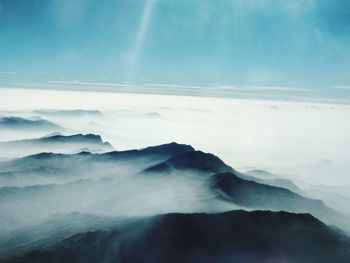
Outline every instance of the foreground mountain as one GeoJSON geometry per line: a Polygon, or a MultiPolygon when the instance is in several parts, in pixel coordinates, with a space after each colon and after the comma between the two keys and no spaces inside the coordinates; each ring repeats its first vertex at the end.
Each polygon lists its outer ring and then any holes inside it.
{"type": "Polygon", "coordinates": [[[128,262],[170,262],[198,262],[202,263],[209,262],[331,262],[339,263],[348,262],[350,255],[350,239],[337,231],[332,229],[308,214],[295,214],[283,212],[256,211],[252,212],[240,211],[233,211],[219,214],[167,214],[139,220],[123,227],[77,234],[47,248],[37,249],[23,255],[14,257],[4,262],[45,262],[49,263],[60,262],[92,262],[117,262],[121,263],[128,262]]]}
{"type": "Polygon", "coordinates": [[[91,134],[78,134],[66,136],[59,133],[55,133],[44,137],[33,139],[29,139],[5,142],[0,142],[0,149],[2,157],[20,157],[45,152],[68,153],[75,151],[80,152],[83,148],[85,151],[98,152],[103,152],[112,151],[115,149],[107,142],[103,142],[101,137],[99,135],[91,134]]]}
{"type": "Polygon", "coordinates": [[[41,248],[53,245],[58,242],[73,235],[81,232],[94,231],[97,229],[109,229],[113,226],[120,226],[124,220],[119,218],[113,218],[97,216],[92,214],[83,214],[75,212],[64,214],[55,214],[32,226],[22,228],[16,231],[5,234],[0,234],[0,263],[1,259],[10,255],[18,254],[27,252],[36,248],[41,248]]]}
{"type": "MultiPolygon", "coordinates": [[[[320,221],[349,231],[349,219],[328,207],[321,201],[308,198],[284,188],[257,182],[251,176],[240,173],[212,154],[198,151],[189,145],[171,143],[141,149],[100,153],[82,152],[75,154],[42,153],[0,163],[0,251],[0,257],[11,258],[9,262],[323,262],[343,262],[348,254],[348,242],[346,238],[320,221]],[[284,211],[292,213],[268,212],[224,212],[238,209],[284,211]],[[328,250],[328,254],[316,253],[317,248],[328,250]]],[[[52,141],[63,143],[67,140],[100,141],[100,137],[93,136],[65,138],[60,133],[42,138],[44,145],[52,141]]]]}

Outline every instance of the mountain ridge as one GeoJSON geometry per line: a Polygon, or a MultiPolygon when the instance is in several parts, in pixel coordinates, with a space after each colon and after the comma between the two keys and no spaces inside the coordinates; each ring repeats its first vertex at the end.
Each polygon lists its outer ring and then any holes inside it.
{"type": "Polygon", "coordinates": [[[239,210],[217,214],[207,214],[203,213],[185,214],[174,213],[159,215],[146,219],[142,219],[125,228],[120,229],[116,228],[109,230],[99,230],[76,234],[61,241],[49,248],[36,250],[7,260],[4,262],[69,262],[122,262],[155,262],[196,262],[270,262],[347,262],[350,255],[350,239],[330,228],[309,214],[296,214],[284,212],[256,211],[250,212],[239,210]]]}

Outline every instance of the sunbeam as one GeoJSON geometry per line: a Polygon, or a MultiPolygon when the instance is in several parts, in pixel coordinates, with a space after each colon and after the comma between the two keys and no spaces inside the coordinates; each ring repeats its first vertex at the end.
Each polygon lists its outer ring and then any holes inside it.
{"type": "Polygon", "coordinates": [[[126,76],[127,81],[132,81],[134,77],[135,72],[136,72],[140,56],[140,53],[142,49],[144,43],[151,19],[154,6],[157,0],[146,0],[145,3],[140,21],[135,39],[131,53],[129,61],[129,65],[126,76]]]}

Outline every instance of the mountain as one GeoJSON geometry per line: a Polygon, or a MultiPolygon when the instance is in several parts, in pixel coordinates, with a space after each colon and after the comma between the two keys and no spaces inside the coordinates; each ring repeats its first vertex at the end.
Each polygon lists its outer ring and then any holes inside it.
{"type": "MultiPolygon", "coordinates": [[[[146,169],[167,159],[171,156],[195,150],[191,146],[174,143],[170,143],[137,150],[119,151],[115,151],[99,154],[95,154],[87,152],[82,152],[75,154],[43,153],[33,155],[5,162],[0,163],[0,186],[25,186],[41,184],[64,183],[80,179],[94,179],[121,174],[129,175],[136,174],[146,169]]],[[[93,142],[100,142],[100,137],[92,136],[77,136],[66,138],[54,136],[54,140],[59,142],[78,138],[83,139],[92,138],[93,142]]],[[[44,141],[45,146],[48,140],[51,146],[52,137],[39,139],[44,141]]]]}
{"type": "Polygon", "coordinates": [[[295,184],[292,180],[279,177],[279,176],[264,170],[252,170],[250,171],[244,172],[245,178],[249,178],[253,181],[260,183],[263,183],[268,185],[280,187],[288,189],[296,193],[303,195],[307,194],[295,184]]]}
{"type": "MultiPolygon", "coordinates": [[[[174,143],[170,143],[136,150],[119,151],[115,151],[99,154],[94,154],[86,152],[83,152],[75,154],[62,154],[49,152],[36,154],[21,158],[6,162],[0,163],[0,171],[5,170],[9,170],[32,169],[36,167],[47,166],[53,166],[59,168],[66,166],[73,166],[79,164],[78,160],[85,162],[84,165],[89,165],[89,161],[102,162],[100,163],[109,162],[116,162],[117,165],[119,161],[135,161],[139,160],[144,162],[149,161],[143,165],[147,166],[153,165],[152,164],[151,160],[157,160],[158,163],[178,154],[194,151],[193,146],[174,143]]],[[[59,136],[47,137],[38,140],[49,141],[58,139],[58,141],[63,140],[71,140],[77,138],[91,139],[96,142],[96,141],[100,142],[101,138],[98,136],[90,135],[86,136],[80,135],[79,136],[67,137],[63,138],[59,136]]]]}
{"type": "Polygon", "coordinates": [[[94,152],[105,152],[115,150],[108,142],[103,142],[101,137],[99,135],[89,134],[84,135],[82,134],[78,134],[67,136],[60,134],[54,134],[34,139],[29,139],[5,142],[0,142],[0,148],[2,156],[11,157],[18,157],[35,154],[43,152],[48,152],[67,153],[81,149],[85,149],[94,152]]]}
{"type": "Polygon", "coordinates": [[[55,131],[62,130],[64,129],[60,126],[47,120],[40,118],[36,118],[28,119],[20,117],[12,116],[8,116],[10,117],[4,117],[0,118],[0,128],[3,129],[17,129],[38,130],[51,130],[55,131]]]}
{"type": "Polygon", "coordinates": [[[340,232],[329,227],[308,214],[297,214],[282,212],[258,211],[249,212],[240,210],[216,214],[168,214],[137,220],[124,227],[93,231],[77,234],[63,240],[52,246],[34,250],[25,254],[9,258],[4,262],[50,262],[83,262],[87,263],[98,262],[126,262],[150,262],[154,263],[161,262],[198,262],[202,263],[211,262],[312,262],[333,262],[338,263],[347,262],[350,257],[350,240],[340,232]]]}
{"type": "Polygon", "coordinates": [[[15,231],[1,234],[0,237],[0,259],[9,255],[17,254],[26,252],[38,247],[46,247],[54,244],[77,233],[89,231],[93,231],[97,229],[108,229],[114,226],[119,226],[123,224],[124,219],[120,219],[98,216],[91,214],[83,214],[75,212],[64,214],[55,214],[42,221],[41,221],[34,225],[29,227],[25,227],[15,231]]]}
{"type": "MultiPolygon", "coordinates": [[[[310,213],[328,223],[349,229],[348,218],[326,206],[322,201],[308,198],[284,188],[253,181],[250,176],[246,176],[236,171],[214,155],[194,150],[191,146],[172,143],[137,150],[121,151],[115,151],[102,154],[95,154],[84,152],[77,154],[65,154],[43,153],[26,157],[8,162],[0,163],[0,185],[5,186],[12,186],[12,188],[0,188],[0,197],[9,204],[14,201],[30,206],[34,205],[41,209],[51,211],[45,202],[38,201],[32,197],[40,199],[46,197],[63,206],[65,200],[73,197],[74,201],[70,203],[76,208],[76,202],[85,194],[90,192],[97,196],[102,194],[109,196],[109,200],[103,201],[104,206],[99,207],[107,207],[107,203],[113,205],[117,198],[127,198],[134,202],[134,198],[129,196],[134,194],[134,187],[138,187],[141,183],[144,187],[136,190],[137,195],[149,195],[148,191],[153,191],[159,187],[172,190],[164,193],[157,189],[155,195],[159,192],[158,200],[164,200],[164,204],[168,202],[168,194],[177,191],[172,198],[180,198],[182,190],[188,197],[188,202],[198,207],[202,207],[203,211],[210,211],[212,206],[221,207],[232,210],[234,206],[249,209],[264,209],[276,211],[284,211],[300,213],[310,213]],[[122,190],[120,188],[120,180],[129,185],[122,190]],[[119,193],[113,193],[114,189],[118,189],[119,193]],[[162,180],[158,175],[166,177],[162,180]],[[35,183],[42,186],[36,188],[35,183]],[[172,174],[173,172],[174,176],[163,176],[172,174]],[[193,192],[192,197],[189,191],[193,192]]],[[[3,209],[10,214],[15,213],[10,205],[3,209]]],[[[4,213],[2,217],[7,222],[11,222],[11,218],[4,213]]],[[[156,206],[157,210],[161,211],[161,205],[156,206]]],[[[33,212],[34,218],[40,216],[33,212]]]]}
{"type": "Polygon", "coordinates": [[[170,157],[185,153],[194,151],[194,149],[191,145],[180,144],[173,142],[170,143],[154,146],[152,146],[137,150],[126,151],[122,152],[118,152],[110,153],[114,156],[119,155],[124,155],[129,153],[133,154],[134,153],[138,153],[135,155],[161,155],[170,157]]]}
{"type": "Polygon", "coordinates": [[[194,170],[198,172],[215,173],[227,171],[234,171],[233,168],[228,166],[221,160],[216,156],[212,154],[201,152],[203,151],[190,151],[180,154],[176,155],[163,162],[149,168],[144,171],[144,173],[161,173],[168,174],[176,170],[194,170]]]}
{"type": "Polygon", "coordinates": [[[342,214],[328,207],[320,200],[312,199],[302,196],[287,189],[254,182],[253,181],[245,180],[232,173],[222,173],[211,176],[211,182],[212,188],[218,192],[221,198],[233,202],[238,205],[252,209],[260,209],[278,211],[285,211],[299,213],[310,213],[320,219],[330,224],[334,224],[340,226],[345,229],[349,229],[349,218],[342,214]]]}
{"type": "Polygon", "coordinates": [[[266,209],[281,210],[285,210],[293,212],[305,212],[305,210],[326,210],[325,205],[319,200],[308,199],[286,189],[263,184],[243,179],[232,173],[219,173],[221,174],[216,174],[211,177],[212,188],[219,191],[222,197],[231,200],[240,205],[252,208],[266,209]]]}
{"type": "MultiPolygon", "coordinates": [[[[322,201],[308,198],[282,187],[265,184],[262,178],[258,183],[253,177],[234,170],[215,155],[196,150],[189,145],[179,144],[175,142],[141,149],[100,153],[82,152],[75,154],[41,153],[0,163],[0,255],[12,255],[16,252],[25,254],[11,258],[10,262],[197,262],[258,262],[258,257],[262,258],[262,262],[300,262],[319,259],[316,252],[306,253],[306,249],[327,248],[333,253],[323,256],[334,257],[335,262],[342,262],[348,250],[348,244],[345,237],[318,220],[350,230],[348,218],[326,206],[322,201]],[[221,213],[238,209],[283,211],[287,212],[246,212],[240,211],[221,213]],[[122,226],[111,221],[128,218],[122,226]],[[79,216],[61,217],[74,213],[79,216]],[[292,213],[307,213],[312,215],[292,213]]],[[[37,139],[36,144],[43,144],[81,142],[102,143],[101,137],[94,135],[84,135],[64,136],[60,134],[54,134],[37,139]]]]}

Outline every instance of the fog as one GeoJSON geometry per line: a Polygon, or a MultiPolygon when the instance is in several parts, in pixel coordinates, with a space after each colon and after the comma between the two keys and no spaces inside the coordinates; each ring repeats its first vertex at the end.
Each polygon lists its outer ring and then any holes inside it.
{"type": "MultiPolygon", "coordinates": [[[[338,104],[322,104],[303,102],[291,102],[193,97],[92,92],[2,89],[0,110],[23,116],[38,116],[38,110],[73,110],[80,109],[101,111],[104,115],[86,115],[82,118],[67,117],[56,114],[47,114],[43,117],[76,133],[80,132],[100,134],[104,140],[109,142],[118,150],[139,148],[173,141],[190,144],[196,148],[216,154],[227,163],[239,170],[266,169],[309,184],[332,186],[343,185],[350,185],[348,157],[350,153],[349,120],[350,106],[338,104]]],[[[28,132],[23,134],[1,132],[1,141],[35,136],[28,132]]],[[[41,135],[47,135],[43,131],[41,135]]]]}
{"type": "MultiPolygon", "coordinates": [[[[347,120],[350,112],[349,105],[259,100],[228,99],[188,96],[131,94],[96,92],[13,89],[1,89],[0,116],[4,121],[0,130],[0,220],[2,227],[0,234],[1,255],[20,249],[30,248],[34,243],[28,242],[28,236],[40,244],[46,240],[56,241],[75,233],[109,226],[117,219],[128,219],[174,212],[188,213],[201,212],[220,212],[238,209],[252,210],[256,198],[250,194],[259,189],[278,205],[270,208],[278,210],[286,202],[285,207],[301,207],[290,212],[311,212],[320,207],[321,220],[348,229],[350,190],[349,164],[347,158],[350,154],[349,145],[350,124],[347,120]],[[122,151],[173,142],[192,145],[195,149],[214,154],[237,171],[260,170],[250,173],[251,177],[242,173],[243,178],[275,187],[284,187],[305,197],[322,200],[307,200],[289,193],[263,186],[258,186],[246,182],[248,193],[242,193],[242,198],[250,199],[253,206],[239,206],[220,190],[214,190],[211,184],[212,171],[170,169],[168,174],[157,172],[143,173],[146,169],[168,160],[171,154],[151,151],[144,155],[134,151],[119,153],[122,151]],[[36,231],[41,225],[45,230],[36,231]],[[280,200],[272,194],[281,195],[280,200]]],[[[193,148],[184,145],[175,151],[193,148]]]]}

